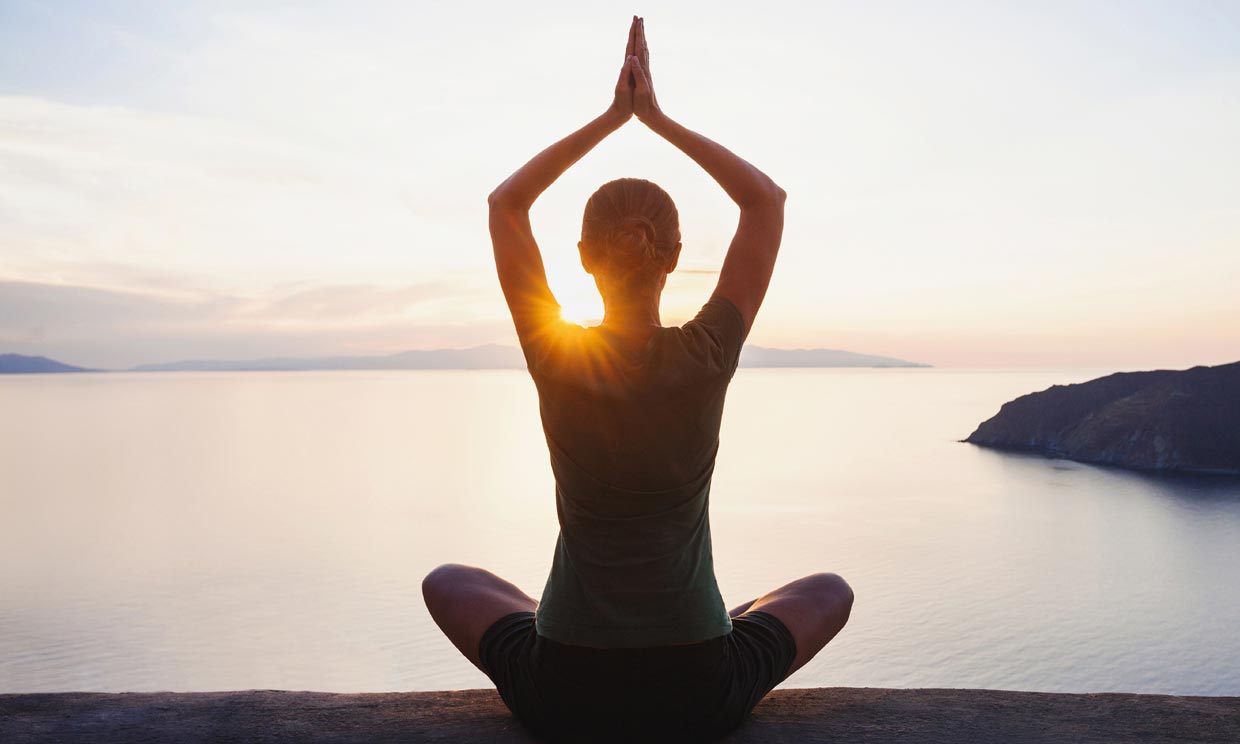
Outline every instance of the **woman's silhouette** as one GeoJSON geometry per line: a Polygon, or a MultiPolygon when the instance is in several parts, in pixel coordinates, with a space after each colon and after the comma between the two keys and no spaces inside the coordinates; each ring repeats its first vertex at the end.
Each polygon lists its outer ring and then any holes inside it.
{"type": "Polygon", "coordinates": [[[635,16],[613,101],[605,113],[534,157],[490,194],[490,226],[498,275],[537,391],[555,482],[560,534],[540,602],[485,569],[456,565],[439,566],[423,582],[424,597],[434,620],[460,651],[493,680],[506,704],[531,730],[550,739],[580,741],[710,740],[734,728],[769,690],[812,658],[846,624],[854,595],[836,574],[811,574],[727,612],[714,577],[707,506],[725,392],[770,279],[782,235],[785,194],[769,177],[718,144],[685,128],[662,112],[653,93],[643,21],[635,16]],[[647,180],[621,179],[604,185],[587,201],[579,247],[582,265],[594,278],[606,306],[602,324],[588,328],[564,322],[548,284],[527,213],[534,202],[565,170],[634,116],[709,172],[740,208],[740,222],[723,264],[715,292],[694,319],[679,328],[660,325],[659,297],[681,249],[677,210],[667,193],[647,180]]]}

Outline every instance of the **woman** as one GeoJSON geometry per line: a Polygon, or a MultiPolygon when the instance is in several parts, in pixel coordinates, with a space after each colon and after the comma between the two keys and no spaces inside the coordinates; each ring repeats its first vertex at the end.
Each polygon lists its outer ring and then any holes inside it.
{"type": "Polygon", "coordinates": [[[614,99],[605,113],[537,155],[490,194],[490,226],[498,275],[537,391],[556,487],[560,531],[551,571],[539,602],[485,569],[443,565],[428,575],[422,588],[430,614],[458,649],[493,680],[507,706],[531,731],[556,741],[711,741],[734,728],[768,691],[812,658],[847,622],[853,598],[849,586],[835,574],[811,574],[727,612],[714,577],[707,506],[725,392],[768,284],[781,240],[785,194],[770,178],[720,145],[681,126],[662,112],[653,93],[643,21],[635,16],[614,99]],[[565,170],[634,116],[707,170],[740,208],[740,221],[711,298],[693,320],[678,328],[660,325],[658,302],[668,274],[675,268],[681,247],[677,211],[668,194],[650,182],[626,178],[603,185],[587,202],[579,248],[583,268],[593,276],[605,304],[603,323],[589,329],[562,321],[528,220],[531,205],[565,170]]]}

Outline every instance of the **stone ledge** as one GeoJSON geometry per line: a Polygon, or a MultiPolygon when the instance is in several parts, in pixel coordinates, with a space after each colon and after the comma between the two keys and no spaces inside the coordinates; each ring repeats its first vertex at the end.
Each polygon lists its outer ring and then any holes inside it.
{"type": "MultiPolygon", "coordinates": [[[[0,741],[6,744],[102,742],[121,744],[144,742],[308,742],[314,744],[353,742],[532,742],[491,689],[438,692],[344,694],[280,691],[253,691],[202,693],[73,693],[0,695],[0,741]]],[[[777,690],[764,699],[744,726],[726,740],[735,744],[765,742],[936,744],[1067,742],[1078,744],[1109,742],[1240,742],[1240,697],[1187,697],[1127,694],[1070,694],[977,690],[933,689],[823,688],[777,690]]]]}

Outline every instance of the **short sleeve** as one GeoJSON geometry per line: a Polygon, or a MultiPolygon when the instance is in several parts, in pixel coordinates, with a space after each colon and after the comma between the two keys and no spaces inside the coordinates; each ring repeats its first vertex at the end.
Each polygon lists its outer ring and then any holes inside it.
{"type": "Polygon", "coordinates": [[[580,325],[564,320],[560,315],[559,306],[555,305],[553,310],[549,308],[536,322],[527,322],[518,333],[521,347],[529,373],[536,378],[550,375],[554,376],[579,366],[587,348],[586,329],[580,325]]]}
{"type": "Polygon", "coordinates": [[[746,335],[745,322],[742,314],[735,304],[722,295],[716,293],[711,297],[694,318],[682,327],[692,335],[700,337],[710,364],[729,376],[733,374],[738,365],[741,351],[746,335]]]}
{"type": "Polygon", "coordinates": [[[549,301],[528,301],[522,304],[519,311],[513,313],[513,318],[520,346],[527,363],[527,368],[531,371],[537,368],[561,334],[565,324],[561,318],[561,308],[557,302],[549,301]]]}

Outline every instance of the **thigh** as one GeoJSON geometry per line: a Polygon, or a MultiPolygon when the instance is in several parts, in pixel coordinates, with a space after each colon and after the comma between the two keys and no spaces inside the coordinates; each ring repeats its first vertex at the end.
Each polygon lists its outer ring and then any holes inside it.
{"type": "Polygon", "coordinates": [[[758,598],[740,618],[754,612],[766,613],[778,619],[790,633],[796,646],[794,659],[784,675],[785,679],[810,660],[841,631],[849,618],[853,602],[852,588],[838,574],[818,573],[799,579],[758,598]]]}
{"type": "Polygon", "coordinates": [[[554,709],[549,711],[543,701],[543,684],[539,674],[539,646],[541,641],[535,631],[535,613],[530,611],[519,611],[502,617],[486,630],[479,645],[480,665],[495,685],[497,692],[509,709],[529,730],[544,737],[548,731],[548,719],[555,723],[554,709]]]}
{"type": "Polygon", "coordinates": [[[514,613],[535,611],[538,603],[511,583],[483,569],[455,564],[445,564],[435,569],[424,579],[422,587],[425,603],[435,622],[454,645],[467,659],[485,673],[489,673],[480,661],[479,646],[484,634],[499,620],[514,613]]]}
{"type": "Polygon", "coordinates": [[[763,697],[787,676],[797,653],[797,646],[787,627],[778,618],[759,610],[744,612],[732,620],[732,631],[728,637],[728,681],[725,700],[726,713],[721,717],[734,725],[739,723],[763,697]]]}

